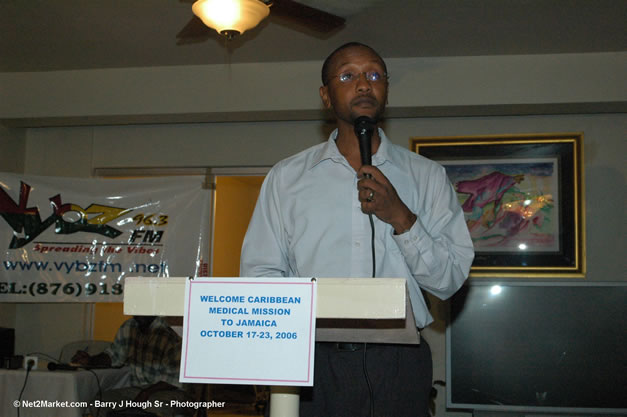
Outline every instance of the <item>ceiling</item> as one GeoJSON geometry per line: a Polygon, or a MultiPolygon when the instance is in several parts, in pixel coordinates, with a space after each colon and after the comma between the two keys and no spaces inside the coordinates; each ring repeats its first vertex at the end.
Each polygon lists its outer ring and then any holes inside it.
{"type": "Polygon", "coordinates": [[[176,36],[193,16],[189,1],[173,0],[0,0],[0,72],[10,72],[234,63],[253,62],[280,62],[324,59],[331,50],[343,43],[355,40],[371,45],[386,57],[466,56],[514,54],[541,54],[627,51],[627,0],[301,0],[311,6],[345,16],[347,24],[341,29],[323,36],[291,23],[272,16],[244,35],[228,43],[217,34],[204,42],[178,45],[176,36]]]}

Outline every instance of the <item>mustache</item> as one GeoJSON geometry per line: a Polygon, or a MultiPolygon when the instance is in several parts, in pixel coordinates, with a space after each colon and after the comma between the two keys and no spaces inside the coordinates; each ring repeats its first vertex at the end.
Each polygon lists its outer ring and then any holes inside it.
{"type": "Polygon", "coordinates": [[[362,95],[355,98],[351,101],[351,105],[355,105],[364,104],[362,103],[370,104],[375,106],[379,103],[377,99],[373,96],[369,95],[362,95]]]}

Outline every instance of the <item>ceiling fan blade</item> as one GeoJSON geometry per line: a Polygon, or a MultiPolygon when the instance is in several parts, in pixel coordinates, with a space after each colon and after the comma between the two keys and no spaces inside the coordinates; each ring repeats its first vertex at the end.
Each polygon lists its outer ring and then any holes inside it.
{"type": "Polygon", "coordinates": [[[270,12],[271,16],[287,19],[316,31],[325,33],[330,32],[341,27],[345,24],[345,19],[341,17],[326,12],[297,2],[292,0],[273,0],[270,12]]]}
{"type": "Polygon", "coordinates": [[[183,29],[176,35],[178,45],[196,43],[205,41],[211,37],[212,37],[214,33],[217,34],[213,29],[206,26],[202,21],[202,20],[195,16],[193,16],[183,29]]]}

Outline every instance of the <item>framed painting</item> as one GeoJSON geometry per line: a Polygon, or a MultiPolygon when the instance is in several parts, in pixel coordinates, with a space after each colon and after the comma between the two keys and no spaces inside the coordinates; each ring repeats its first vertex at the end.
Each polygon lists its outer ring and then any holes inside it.
{"type": "Polygon", "coordinates": [[[583,277],[585,273],[585,224],[583,168],[583,135],[578,133],[503,135],[448,137],[416,137],[411,139],[411,150],[443,165],[458,196],[475,249],[475,256],[470,277],[583,277]]]}

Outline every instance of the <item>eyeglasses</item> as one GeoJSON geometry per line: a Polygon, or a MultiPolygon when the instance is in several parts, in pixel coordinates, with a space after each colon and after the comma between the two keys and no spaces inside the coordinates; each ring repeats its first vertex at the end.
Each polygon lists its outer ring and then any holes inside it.
{"type": "Polygon", "coordinates": [[[358,72],[346,71],[330,78],[337,77],[341,83],[352,83],[360,78],[361,74],[365,75],[367,81],[375,83],[387,78],[387,73],[381,73],[377,71],[358,72]]]}

